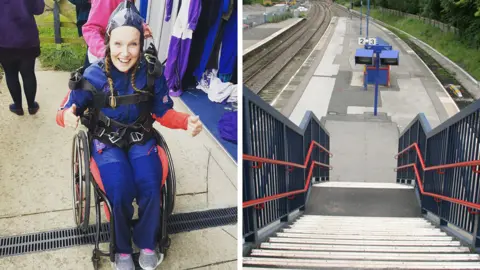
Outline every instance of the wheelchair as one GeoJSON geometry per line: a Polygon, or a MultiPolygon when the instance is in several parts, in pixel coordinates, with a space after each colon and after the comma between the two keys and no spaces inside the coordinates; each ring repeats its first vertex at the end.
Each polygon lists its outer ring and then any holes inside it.
{"type": "MultiPolygon", "coordinates": [[[[92,261],[94,269],[99,269],[100,256],[109,257],[111,262],[115,262],[115,227],[112,209],[112,205],[109,201],[103,188],[103,184],[96,178],[94,173],[91,168],[91,158],[90,146],[93,140],[88,132],[81,130],[73,137],[72,150],[72,178],[73,200],[74,219],[77,226],[85,235],[91,235],[87,232],[89,227],[90,206],[91,200],[91,188],[93,185],[93,199],[95,204],[96,222],[94,236],[94,247],[92,257],[92,261]],[[100,206],[102,201],[109,226],[110,239],[108,252],[100,250],[99,245],[101,238],[101,213],[100,206]]],[[[172,214],[175,205],[176,183],[175,172],[172,158],[168,146],[159,131],[153,128],[157,144],[163,152],[160,156],[163,167],[164,178],[167,169],[166,179],[162,179],[161,192],[161,223],[157,244],[157,251],[163,254],[164,258],[167,256],[167,251],[170,245],[170,238],[168,237],[167,224],[168,217],[172,214]]],[[[133,254],[133,258],[137,269],[139,269],[138,262],[139,253],[133,254]]],[[[136,219],[131,222],[134,224],[139,220],[136,219]]]]}

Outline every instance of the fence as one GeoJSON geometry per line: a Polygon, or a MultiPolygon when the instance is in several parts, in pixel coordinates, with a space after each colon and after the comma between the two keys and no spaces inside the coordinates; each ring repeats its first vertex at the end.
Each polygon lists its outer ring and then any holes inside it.
{"type": "Polygon", "coordinates": [[[53,11],[53,24],[50,22],[37,23],[37,26],[41,27],[45,27],[49,28],[53,26],[54,30],[54,37],[40,37],[40,43],[51,43],[60,44],[64,43],[75,44],[85,44],[84,39],[79,37],[67,38],[62,38],[61,32],[61,28],[73,28],[77,29],[77,26],[75,22],[75,18],[70,16],[66,12],[62,12],[69,3],[65,0],[46,0],[45,4],[48,11],[53,11]],[[68,19],[68,22],[61,22],[60,15],[62,15],[68,19]]]}
{"type": "Polygon", "coordinates": [[[298,209],[304,209],[307,193],[311,184],[310,179],[314,177],[320,181],[329,181],[329,163],[330,155],[328,151],[330,143],[329,135],[321,123],[311,112],[307,112],[300,126],[296,125],[244,86],[243,91],[243,151],[244,155],[243,164],[243,235],[246,242],[254,243],[258,241],[259,230],[277,221],[286,222],[290,213],[298,209]]]}
{"type": "Polygon", "coordinates": [[[459,29],[450,25],[441,22],[428,18],[417,15],[407,13],[396,10],[379,7],[379,11],[382,13],[387,13],[392,14],[397,16],[406,17],[422,21],[424,23],[438,28],[444,32],[450,32],[455,34],[459,34],[459,29]]]}
{"type": "Polygon", "coordinates": [[[432,130],[423,114],[418,115],[401,134],[399,140],[399,147],[397,175],[397,182],[416,184],[416,188],[420,193],[422,211],[427,211],[440,218],[440,226],[451,224],[470,234],[474,239],[469,242],[476,247],[480,247],[479,221],[478,216],[480,208],[480,172],[478,168],[480,164],[480,100],[465,108],[442,124],[432,130]]]}
{"type": "Polygon", "coordinates": [[[249,28],[253,27],[267,23],[274,23],[282,21],[293,17],[293,12],[289,10],[285,10],[287,11],[270,12],[266,12],[262,14],[249,14],[245,15],[243,20],[244,28],[249,28]]]}

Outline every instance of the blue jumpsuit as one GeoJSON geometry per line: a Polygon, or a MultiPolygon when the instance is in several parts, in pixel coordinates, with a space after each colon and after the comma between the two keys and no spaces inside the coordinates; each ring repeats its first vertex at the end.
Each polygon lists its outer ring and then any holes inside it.
{"type": "MultiPolygon", "coordinates": [[[[115,146],[107,145],[94,139],[92,149],[94,161],[97,165],[107,196],[112,205],[116,236],[116,253],[132,253],[130,242],[132,235],[130,223],[134,212],[132,204],[134,197],[139,207],[139,221],[133,229],[133,240],[136,246],[142,249],[155,249],[160,225],[160,194],[162,174],[162,167],[158,153],[154,137],[144,145],[133,145],[128,152],[115,146]]],[[[163,75],[155,80],[155,95],[151,113],[161,118],[168,110],[173,108],[173,102],[169,96],[165,77],[163,75]]],[[[105,115],[117,121],[127,124],[133,123],[139,115],[140,109],[138,103],[129,105],[121,105],[114,109],[108,108],[101,108],[105,115]]],[[[103,62],[91,64],[84,72],[84,77],[97,89],[109,92],[107,79],[101,66],[103,62]]],[[[111,74],[114,84],[114,88],[120,95],[133,94],[134,90],[131,85],[131,70],[128,74],[119,72],[113,65],[110,65],[111,74]]],[[[92,93],[84,90],[71,90],[64,105],[64,109],[76,104],[78,113],[84,111],[87,107],[87,103],[92,100],[92,93]]],[[[145,62],[143,58],[135,76],[136,88],[143,89],[146,85],[147,74],[145,62]]]]}

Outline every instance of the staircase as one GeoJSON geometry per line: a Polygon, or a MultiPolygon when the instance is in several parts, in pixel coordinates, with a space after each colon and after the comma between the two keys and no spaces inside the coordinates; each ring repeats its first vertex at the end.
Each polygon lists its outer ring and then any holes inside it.
{"type": "Polygon", "coordinates": [[[400,133],[396,124],[386,115],[373,118],[367,113],[360,115],[330,115],[319,121],[311,112],[307,112],[298,127],[249,91],[244,89],[244,129],[250,131],[244,133],[243,216],[243,269],[480,269],[480,238],[480,161],[478,154],[480,139],[478,132],[480,117],[480,100],[432,130],[424,114],[419,114],[400,133]],[[321,182],[311,185],[311,181],[321,182]]]}
{"type": "Polygon", "coordinates": [[[393,268],[398,269],[480,269],[480,256],[476,254],[471,254],[469,249],[431,224],[425,218],[389,217],[335,216],[315,215],[302,215],[290,225],[269,238],[268,242],[261,243],[259,247],[252,250],[250,256],[243,258],[243,269],[252,269],[259,267],[270,267],[287,269],[298,268],[332,269],[332,268],[363,269],[393,268]]]}

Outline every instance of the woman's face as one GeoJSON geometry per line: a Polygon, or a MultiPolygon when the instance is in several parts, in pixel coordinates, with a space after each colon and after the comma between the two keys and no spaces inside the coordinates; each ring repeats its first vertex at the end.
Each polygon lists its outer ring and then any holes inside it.
{"type": "Polygon", "coordinates": [[[139,57],[140,53],[140,32],[136,28],[128,26],[123,26],[115,29],[111,32],[109,44],[110,48],[110,53],[111,59],[114,65],[118,70],[122,72],[126,72],[135,65],[139,57]]]}

